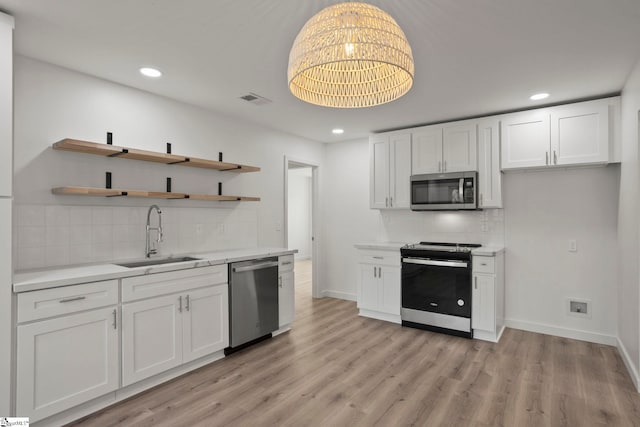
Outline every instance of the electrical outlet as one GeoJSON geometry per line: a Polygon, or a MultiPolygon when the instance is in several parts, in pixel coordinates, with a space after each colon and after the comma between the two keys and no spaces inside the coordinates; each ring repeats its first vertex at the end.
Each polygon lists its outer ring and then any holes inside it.
{"type": "Polygon", "coordinates": [[[277,221],[275,226],[275,230],[277,231],[281,231],[281,223],[278,221],[277,221]]]}
{"type": "Polygon", "coordinates": [[[587,300],[575,299],[576,298],[571,298],[567,300],[568,314],[572,316],[580,317],[591,318],[591,302],[587,300]]]}
{"type": "Polygon", "coordinates": [[[203,224],[196,224],[196,234],[198,235],[202,235],[203,233],[203,224]]]}
{"type": "Polygon", "coordinates": [[[577,252],[577,242],[575,239],[571,239],[570,241],[569,239],[569,252],[577,252]]]}

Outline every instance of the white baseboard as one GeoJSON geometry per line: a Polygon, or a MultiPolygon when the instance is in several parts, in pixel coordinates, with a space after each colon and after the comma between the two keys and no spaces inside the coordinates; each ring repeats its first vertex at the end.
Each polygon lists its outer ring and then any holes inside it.
{"type": "Polygon", "coordinates": [[[328,297],[346,300],[351,301],[356,301],[358,297],[354,294],[344,292],[328,290],[325,290],[320,293],[324,297],[328,297]]]}
{"type": "Polygon", "coordinates": [[[365,317],[372,318],[398,324],[401,324],[401,319],[400,315],[395,315],[368,310],[364,309],[359,309],[359,315],[365,317]]]}
{"type": "Polygon", "coordinates": [[[640,393],[640,376],[636,367],[622,342],[618,337],[617,342],[617,347],[623,361],[638,392],[640,393]]]}
{"type": "Polygon", "coordinates": [[[608,335],[585,331],[559,327],[546,324],[522,321],[511,319],[505,319],[505,326],[516,329],[573,339],[607,345],[616,346],[617,344],[617,338],[612,335],[608,335]]]}

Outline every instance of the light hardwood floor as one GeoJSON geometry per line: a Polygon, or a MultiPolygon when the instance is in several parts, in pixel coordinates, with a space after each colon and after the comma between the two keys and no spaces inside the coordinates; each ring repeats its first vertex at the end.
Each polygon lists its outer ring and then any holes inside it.
{"type": "Polygon", "coordinates": [[[271,339],[108,408],[75,424],[81,426],[381,426],[419,425],[438,426],[640,426],[640,399],[615,348],[607,346],[509,329],[499,344],[495,344],[428,332],[357,316],[356,303],[334,299],[311,300],[310,263],[296,263],[296,317],[292,331],[271,339]]]}

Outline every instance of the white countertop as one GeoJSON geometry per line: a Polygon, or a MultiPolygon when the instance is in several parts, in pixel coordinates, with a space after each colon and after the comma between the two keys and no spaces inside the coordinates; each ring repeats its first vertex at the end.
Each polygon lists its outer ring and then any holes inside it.
{"type": "Polygon", "coordinates": [[[494,256],[504,251],[505,247],[504,246],[492,245],[487,245],[489,246],[484,246],[474,249],[471,251],[472,255],[481,256],[494,256]]]}
{"type": "Polygon", "coordinates": [[[363,249],[384,250],[399,250],[403,246],[407,244],[406,242],[376,242],[372,243],[360,243],[353,245],[358,249],[363,249]]]}
{"type": "MultiPolygon", "coordinates": [[[[277,248],[269,247],[193,254],[187,255],[200,259],[183,262],[131,268],[124,267],[114,264],[105,264],[85,265],[17,272],[14,276],[13,289],[16,293],[70,285],[142,275],[221,264],[258,258],[293,254],[299,251],[295,249],[277,248]]],[[[119,263],[128,261],[115,261],[119,263]]],[[[167,258],[163,256],[159,258],[167,258]]]]}

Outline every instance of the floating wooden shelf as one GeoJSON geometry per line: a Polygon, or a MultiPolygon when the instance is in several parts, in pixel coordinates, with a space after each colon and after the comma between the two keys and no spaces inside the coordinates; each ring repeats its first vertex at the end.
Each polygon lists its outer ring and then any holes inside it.
{"type": "Polygon", "coordinates": [[[68,186],[66,187],[58,187],[52,189],[52,193],[58,195],[76,195],[83,196],[114,197],[120,196],[129,197],[151,198],[170,199],[187,199],[211,201],[260,201],[260,198],[256,197],[228,196],[199,194],[191,194],[171,192],[157,192],[140,190],[124,189],[109,189],[89,187],[82,187],[68,186]]]}
{"type": "Polygon", "coordinates": [[[149,151],[110,145],[72,139],[64,139],[53,144],[53,149],[97,155],[146,161],[167,164],[174,164],[182,166],[193,167],[240,173],[245,172],[255,172],[260,171],[259,167],[238,164],[184,156],[180,155],[149,151]]]}

